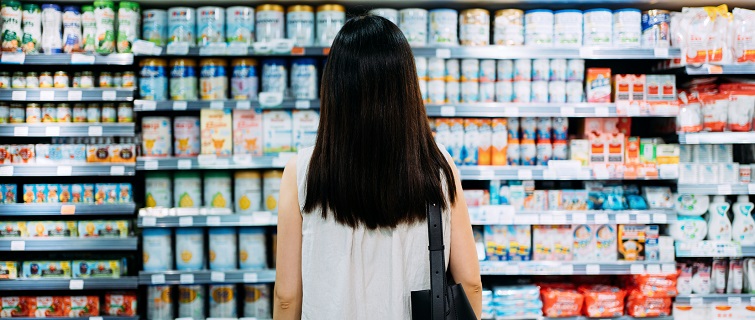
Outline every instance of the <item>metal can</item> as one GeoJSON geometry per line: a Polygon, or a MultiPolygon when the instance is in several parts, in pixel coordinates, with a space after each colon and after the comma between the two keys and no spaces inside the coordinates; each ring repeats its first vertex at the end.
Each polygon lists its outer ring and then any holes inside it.
{"type": "Polygon", "coordinates": [[[398,25],[399,17],[399,13],[396,9],[386,8],[377,8],[370,10],[369,13],[370,14],[382,17],[388,20],[397,25],[398,25]]]}
{"type": "Polygon", "coordinates": [[[548,82],[546,81],[537,80],[531,82],[531,98],[530,102],[540,103],[544,103],[548,102],[548,82]]]}
{"type": "Polygon", "coordinates": [[[99,79],[98,86],[102,88],[109,88],[113,87],[113,78],[112,73],[108,72],[101,72],[99,76],[99,79]]]}
{"type": "Polygon", "coordinates": [[[571,59],[567,60],[566,73],[566,80],[573,81],[580,81],[584,80],[585,64],[584,60],[580,59],[571,59]]]}
{"type": "Polygon", "coordinates": [[[461,90],[460,86],[460,82],[456,81],[449,81],[447,82],[446,83],[446,99],[447,103],[459,103],[461,98],[460,95],[461,90]]]}
{"type": "Polygon", "coordinates": [[[419,79],[423,80],[427,80],[428,78],[428,62],[427,58],[423,57],[415,57],[415,64],[417,72],[419,79]]]}
{"type": "Polygon", "coordinates": [[[522,81],[526,80],[527,81],[532,80],[532,60],[528,59],[515,59],[514,62],[514,70],[513,79],[516,81],[522,81]]]}
{"type": "Polygon", "coordinates": [[[243,6],[233,6],[226,9],[226,41],[229,43],[239,43],[245,45],[251,45],[254,41],[253,34],[254,36],[254,16],[255,18],[254,8],[243,6]]]}
{"type": "Polygon", "coordinates": [[[427,65],[427,76],[428,80],[441,80],[445,81],[446,75],[445,63],[444,59],[438,58],[429,58],[427,65]]]}
{"type": "Polygon", "coordinates": [[[84,71],[81,76],[80,83],[80,88],[90,88],[94,87],[94,77],[93,72],[89,71],[84,71]]]}
{"type": "Polygon", "coordinates": [[[584,92],[583,88],[582,81],[567,81],[565,86],[566,96],[566,102],[572,103],[576,103],[583,102],[584,98],[584,92]]]}
{"type": "Polygon", "coordinates": [[[286,63],[284,59],[267,59],[263,61],[262,72],[262,92],[277,92],[284,93],[286,89],[288,80],[287,77],[286,63]]]}
{"type": "MultiPolygon", "coordinates": [[[[166,172],[148,172],[145,178],[145,207],[172,207],[172,182],[171,175],[166,172]]],[[[153,243],[150,243],[150,254],[144,256],[144,270],[161,271],[171,269],[173,265],[172,243],[170,241],[170,229],[163,229],[167,231],[167,239],[162,238],[163,233],[153,231],[150,235],[154,235],[153,243]],[[152,254],[158,254],[154,261],[152,261],[152,254]],[[146,268],[148,260],[151,265],[149,269],[146,268]],[[164,263],[161,259],[167,260],[164,263]]],[[[143,253],[147,253],[146,244],[146,238],[143,245],[143,253]]]]}
{"type": "Polygon", "coordinates": [[[57,107],[56,111],[56,116],[57,122],[63,122],[67,123],[72,121],[72,113],[70,104],[66,103],[60,103],[57,107]]]}
{"type": "Polygon", "coordinates": [[[209,293],[210,300],[209,307],[210,305],[209,317],[225,318],[237,318],[236,297],[236,285],[210,285],[209,287],[210,295],[209,293]]]}
{"type": "Polygon", "coordinates": [[[77,103],[73,105],[72,114],[72,118],[73,122],[78,123],[88,122],[87,121],[87,108],[85,104],[83,103],[77,103]]]}
{"type": "Polygon", "coordinates": [[[167,44],[168,36],[168,15],[166,10],[158,9],[151,9],[149,10],[144,10],[142,14],[142,38],[147,41],[151,42],[158,46],[163,46],[167,44]]]}
{"type": "Polygon", "coordinates": [[[459,37],[461,45],[468,46],[484,46],[489,45],[490,37],[490,15],[488,11],[483,9],[469,9],[461,12],[459,19],[459,24],[460,28],[459,37]]]}
{"type": "Polygon", "coordinates": [[[537,165],[546,166],[553,156],[553,147],[550,141],[548,140],[546,141],[538,141],[536,145],[536,159],[537,165]]]}
{"type": "Polygon", "coordinates": [[[141,98],[147,100],[167,100],[167,83],[165,66],[166,68],[166,61],[163,59],[145,59],[140,62],[140,68],[141,66],[139,85],[141,98]]]}
{"type": "Polygon", "coordinates": [[[188,43],[190,47],[194,47],[196,44],[196,22],[197,18],[195,9],[187,7],[173,7],[168,10],[168,44],[175,43],[188,43]]]}
{"type": "MultiPolygon", "coordinates": [[[[238,171],[234,174],[235,210],[236,213],[241,213],[252,214],[253,212],[262,210],[262,177],[259,171],[238,171]]],[[[241,260],[246,260],[242,258],[241,260]]]]}
{"type": "Polygon", "coordinates": [[[513,91],[512,102],[531,102],[531,82],[528,80],[519,80],[513,82],[513,91]]]}
{"type": "Polygon", "coordinates": [[[172,293],[171,285],[159,285],[157,286],[148,286],[147,289],[148,293],[147,298],[147,318],[155,320],[174,320],[172,293]]]}
{"type": "Polygon", "coordinates": [[[315,58],[300,58],[293,60],[291,68],[291,88],[295,99],[305,99],[309,100],[317,98],[318,86],[318,77],[315,58]]]}
{"type": "MultiPolygon", "coordinates": [[[[57,122],[57,109],[54,103],[44,103],[43,105],[42,103],[41,114],[41,122],[47,123],[52,122],[57,122]]],[[[27,105],[27,109],[28,111],[28,107],[27,105]]]]}
{"type": "Polygon", "coordinates": [[[40,73],[39,82],[39,87],[42,88],[53,88],[54,86],[54,80],[53,76],[51,72],[50,72],[45,71],[40,73]]]}
{"type": "Polygon", "coordinates": [[[130,53],[132,50],[133,43],[138,39],[140,22],[140,7],[138,3],[126,1],[122,1],[117,5],[119,6],[117,14],[117,49],[118,53],[130,53]]]}
{"type": "Polygon", "coordinates": [[[496,102],[512,102],[513,96],[513,82],[509,81],[498,81],[495,85],[495,94],[496,102]]]}
{"type": "Polygon", "coordinates": [[[548,87],[548,101],[552,103],[566,103],[566,81],[550,81],[548,87]]]}
{"type": "MultiPolygon", "coordinates": [[[[11,88],[11,78],[10,73],[6,72],[0,72],[0,89],[4,89],[11,88]]],[[[49,86],[52,87],[52,86],[53,85],[49,86]]],[[[43,74],[45,73],[44,71],[43,74]]]]}
{"type": "Polygon", "coordinates": [[[566,76],[567,62],[565,59],[550,59],[550,81],[561,81],[566,80],[566,76]]]}
{"type": "Polygon", "coordinates": [[[121,123],[132,123],[133,121],[133,108],[131,104],[126,102],[123,102],[118,104],[117,110],[117,114],[118,122],[121,123]]]}
{"type": "Polygon", "coordinates": [[[435,9],[429,11],[429,29],[428,44],[431,46],[456,46],[458,43],[458,34],[457,30],[458,20],[458,14],[456,10],[450,9],[435,9]]]}
{"type": "MultiPolygon", "coordinates": [[[[235,228],[213,228],[209,229],[209,268],[212,270],[230,270],[237,269],[237,234],[235,228]]],[[[205,204],[211,204],[221,194],[226,194],[228,201],[230,197],[231,180],[229,175],[220,176],[219,174],[215,174],[205,173],[205,186],[211,183],[215,183],[218,179],[222,179],[223,186],[228,192],[223,191],[218,193],[212,193],[208,195],[208,191],[212,192],[205,187],[205,204]]]]}
{"type": "Polygon", "coordinates": [[[232,62],[231,94],[234,100],[257,100],[258,92],[259,78],[257,68],[258,64],[255,59],[242,58],[244,59],[234,59],[232,62]]]}
{"type": "Polygon", "coordinates": [[[582,44],[583,34],[583,13],[579,10],[568,9],[566,10],[559,10],[554,13],[554,45],[558,47],[578,47],[582,44]]]}
{"type": "Polygon", "coordinates": [[[34,89],[39,88],[39,80],[38,76],[36,72],[28,72],[26,75],[26,88],[34,89]]]}
{"type": "Polygon", "coordinates": [[[666,10],[650,10],[643,12],[641,20],[642,37],[641,44],[644,47],[652,47],[665,48],[670,46],[670,37],[669,33],[670,23],[670,13],[666,10]]]}
{"type": "MultiPolygon", "coordinates": [[[[142,120],[142,154],[145,156],[165,157],[171,154],[172,137],[170,117],[144,117],[142,120]]],[[[170,202],[170,196],[168,200],[170,202]]]]}
{"type": "Polygon", "coordinates": [[[613,11],[613,36],[614,46],[625,47],[639,47],[641,44],[642,27],[641,29],[641,11],[638,9],[621,9],[613,11]]]}
{"type": "Polygon", "coordinates": [[[257,227],[244,227],[239,229],[239,269],[246,270],[258,270],[267,268],[267,259],[265,235],[265,229],[257,227]]]}
{"type": "Polygon", "coordinates": [[[75,72],[74,74],[72,87],[75,88],[80,88],[81,86],[81,72],[75,72]]]}
{"type": "Polygon", "coordinates": [[[480,75],[479,82],[496,82],[496,60],[485,59],[487,60],[480,60],[480,75]]]}
{"type": "Polygon", "coordinates": [[[99,122],[101,118],[101,114],[99,105],[96,103],[89,103],[91,104],[87,105],[86,112],[86,122],[93,123],[99,122]]]}
{"type": "Polygon", "coordinates": [[[113,87],[117,88],[121,88],[122,86],[122,73],[118,72],[115,72],[113,76],[113,87]]]}
{"type": "Polygon", "coordinates": [[[266,284],[258,284],[256,285],[244,285],[245,294],[244,305],[244,316],[247,317],[262,319],[267,319],[271,318],[271,312],[270,307],[271,303],[271,293],[270,286],[266,284]]]}
{"type": "MultiPolygon", "coordinates": [[[[175,232],[176,250],[175,254],[176,270],[188,271],[201,270],[204,268],[204,230],[201,228],[178,228],[175,232]]],[[[174,178],[174,204],[178,204],[178,207],[199,207],[199,202],[194,206],[181,206],[180,198],[186,198],[191,194],[185,191],[187,186],[195,186],[196,191],[201,190],[201,179],[198,172],[177,172],[174,178]],[[177,190],[182,187],[185,190],[177,190]]],[[[200,198],[195,198],[198,202],[200,198]]]]}
{"type": "Polygon", "coordinates": [[[21,89],[26,88],[26,78],[23,72],[14,72],[11,81],[11,87],[15,89],[21,89]]]}
{"type": "Polygon", "coordinates": [[[197,45],[201,47],[209,45],[213,43],[223,43],[226,41],[224,25],[225,27],[225,11],[223,8],[212,6],[205,6],[197,9],[197,45]]]}
{"type": "Polygon", "coordinates": [[[317,22],[316,31],[317,35],[318,45],[325,47],[330,47],[339,31],[345,23],[345,9],[342,5],[334,4],[325,4],[317,7],[317,15],[316,13],[317,22]]]}
{"type": "MultiPolygon", "coordinates": [[[[198,117],[188,116],[175,117],[173,122],[174,140],[174,155],[178,157],[191,157],[199,155],[200,151],[200,120],[198,117]]],[[[198,207],[201,203],[200,198],[193,197],[193,200],[198,207]]],[[[176,204],[180,207],[182,205],[176,204]]]]}
{"type": "Polygon", "coordinates": [[[22,104],[10,104],[9,110],[8,123],[24,123],[25,121],[25,110],[22,104]]]}
{"type": "Polygon", "coordinates": [[[255,21],[256,25],[255,32],[255,40],[259,42],[270,42],[273,40],[284,38],[284,29],[285,25],[284,16],[284,9],[282,6],[275,4],[261,4],[256,9],[256,17],[255,21]]]}
{"type": "Polygon", "coordinates": [[[41,108],[39,104],[37,103],[29,103],[26,107],[26,113],[25,111],[26,117],[25,122],[28,123],[37,123],[41,121],[41,108]]]}
{"type": "Polygon", "coordinates": [[[65,88],[69,87],[69,78],[66,72],[64,71],[56,71],[54,75],[53,81],[54,85],[54,88],[65,88]]]}
{"type": "Polygon", "coordinates": [[[535,10],[529,10],[525,12],[525,45],[538,46],[550,46],[553,44],[554,20],[553,10],[537,9],[535,10]]]}
{"type": "Polygon", "coordinates": [[[294,40],[294,46],[303,47],[313,46],[315,43],[315,19],[314,10],[311,6],[305,5],[294,5],[287,8],[286,20],[287,28],[287,38],[294,40]]]}
{"type": "MultiPolygon", "coordinates": [[[[180,285],[178,288],[179,292],[178,305],[178,318],[205,319],[205,297],[204,286],[200,285],[180,285]]],[[[180,228],[176,230],[177,235],[180,230],[180,228]]]]}
{"type": "Polygon", "coordinates": [[[514,64],[512,60],[497,60],[496,71],[498,81],[513,81],[514,77],[514,64]]]}
{"type": "Polygon", "coordinates": [[[403,9],[399,11],[399,21],[398,25],[411,46],[425,46],[427,43],[428,15],[428,11],[424,9],[414,8],[407,9],[403,9]]]}
{"type": "Polygon", "coordinates": [[[549,80],[550,76],[550,63],[549,59],[533,59],[532,62],[532,74],[531,79],[534,81],[542,81],[549,80]]]}
{"type": "Polygon", "coordinates": [[[495,100],[495,82],[480,82],[479,87],[479,102],[494,102],[495,100]]]}
{"type": "Polygon", "coordinates": [[[227,99],[228,80],[226,74],[226,61],[221,59],[202,59],[200,62],[200,96],[202,100],[222,100],[227,99]]]}
{"type": "Polygon", "coordinates": [[[136,83],[136,77],[134,72],[132,71],[127,71],[123,73],[122,78],[121,84],[123,88],[134,88],[136,83]]]}
{"type": "Polygon", "coordinates": [[[612,31],[613,21],[613,16],[611,10],[600,8],[586,10],[583,15],[583,44],[586,46],[610,46],[613,42],[613,35],[612,31]]]}
{"type": "Polygon", "coordinates": [[[104,123],[113,123],[117,121],[117,112],[114,103],[105,103],[102,105],[101,112],[101,122],[104,123]]]}
{"type": "Polygon", "coordinates": [[[432,104],[440,104],[445,103],[446,99],[446,82],[443,80],[430,80],[427,82],[428,102],[432,104]]]}
{"type": "Polygon", "coordinates": [[[479,81],[480,77],[480,65],[479,60],[475,59],[463,59],[461,62],[461,81],[464,82],[474,81],[475,82],[479,81]]]}
{"type": "Polygon", "coordinates": [[[265,171],[263,174],[263,196],[264,200],[263,205],[263,209],[271,212],[276,216],[278,212],[278,205],[280,198],[280,190],[281,182],[283,171],[279,170],[272,170],[270,171],[265,171]]]}
{"type": "Polygon", "coordinates": [[[461,73],[460,62],[458,59],[449,59],[445,61],[446,77],[446,82],[456,82],[460,81],[461,77],[461,73]]]}
{"type": "Polygon", "coordinates": [[[177,100],[181,101],[186,100],[198,100],[197,88],[196,61],[189,59],[175,59],[170,61],[171,70],[170,71],[170,95],[172,100],[177,100]]]}
{"type": "Polygon", "coordinates": [[[474,82],[468,81],[462,81],[461,84],[461,103],[470,103],[479,102],[479,82],[475,81],[474,82]]]}
{"type": "Polygon", "coordinates": [[[503,10],[499,10],[495,12],[494,27],[494,43],[497,45],[516,46],[520,46],[524,44],[524,18],[523,20],[524,13],[522,10],[514,9],[507,9],[503,10]]]}

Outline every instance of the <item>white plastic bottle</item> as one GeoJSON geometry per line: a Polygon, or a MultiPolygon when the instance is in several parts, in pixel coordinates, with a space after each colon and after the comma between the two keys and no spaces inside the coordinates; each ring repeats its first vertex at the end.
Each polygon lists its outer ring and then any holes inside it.
{"type": "Polygon", "coordinates": [[[755,203],[749,202],[749,197],[746,195],[739,195],[737,201],[732,207],[734,218],[732,226],[732,240],[745,244],[755,244],[755,220],[751,215],[751,213],[755,207],[755,203]]]}
{"type": "Polygon", "coordinates": [[[715,196],[709,208],[708,240],[716,240],[729,241],[732,235],[731,231],[732,227],[731,223],[727,215],[730,205],[725,200],[725,196],[715,196]]]}

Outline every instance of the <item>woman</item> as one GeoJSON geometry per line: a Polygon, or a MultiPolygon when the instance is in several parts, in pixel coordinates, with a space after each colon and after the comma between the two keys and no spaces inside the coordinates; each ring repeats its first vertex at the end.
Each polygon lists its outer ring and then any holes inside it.
{"type": "Polygon", "coordinates": [[[430,289],[430,280],[426,202],[442,204],[446,266],[456,282],[461,283],[478,317],[481,312],[481,281],[472,231],[458,173],[449,155],[436,145],[429,127],[417,79],[417,74],[411,49],[399,28],[384,18],[373,16],[359,16],[346,23],[333,43],[324,72],[321,91],[321,116],[315,147],[301,150],[285,167],[280,194],[274,315],[275,319],[373,319],[378,320],[411,319],[410,291],[430,289]]]}

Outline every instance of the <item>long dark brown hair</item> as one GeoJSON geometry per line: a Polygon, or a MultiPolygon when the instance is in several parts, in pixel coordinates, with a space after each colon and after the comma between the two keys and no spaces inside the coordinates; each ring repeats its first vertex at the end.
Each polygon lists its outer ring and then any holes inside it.
{"type": "Polygon", "coordinates": [[[366,15],[355,17],[345,24],[334,40],[323,75],[321,90],[321,114],[316,142],[308,169],[304,213],[321,207],[323,218],[331,214],[337,222],[353,227],[364,226],[369,229],[386,227],[393,228],[400,224],[420,222],[426,218],[426,202],[438,203],[445,209],[455,203],[456,190],[451,167],[434,141],[422,99],[413,55],[407,40],[396,25],[381,17],[366,15]]]}

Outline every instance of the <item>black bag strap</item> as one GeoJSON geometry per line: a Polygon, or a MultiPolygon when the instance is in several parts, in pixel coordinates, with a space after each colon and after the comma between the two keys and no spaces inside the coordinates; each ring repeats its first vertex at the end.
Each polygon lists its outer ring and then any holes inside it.
{"type": "Polygon", "coordinates": [[[445,319],[445,299],[446,277],[444,257],[444,249],[442,219],[439,204],[427,204],[429,246],[429,253],[431,276],[431,319],[436,320],[440,320],[445,319]]]}

